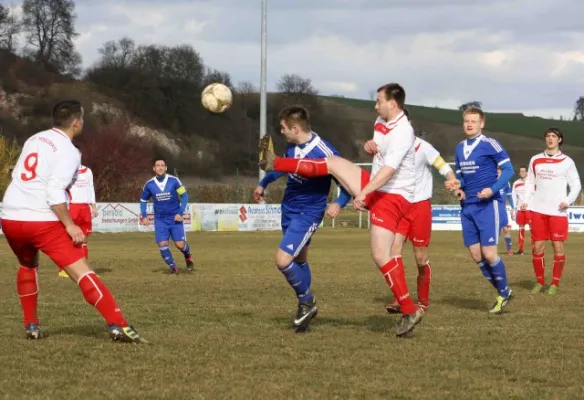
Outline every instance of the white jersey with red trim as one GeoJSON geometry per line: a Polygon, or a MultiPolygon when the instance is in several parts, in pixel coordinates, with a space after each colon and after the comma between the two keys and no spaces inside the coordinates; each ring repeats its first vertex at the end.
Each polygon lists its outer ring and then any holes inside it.
{"type": "Polygon", "coordinates": [[[70,200],[70,204],[95,204],[95,192],[93,179],[93,175],[91,169],[85,166],[81,165],[77,172],[77,178],[69,190],[70,200]]]}
{"type": "Polygon", "coordinates": [[[377,145],[378,151],[374,157],[372,162],[371,179],[384,167],[390,167],[396,170],[394,175],[385,185],[378,189],[378,191],[402,195],[408,202],[413,202],[416,183],[414,139],[414,131],[408,119],[402,111],[397,117],[388,122],[380,118],[376,119],[374,130],[374,140],[377,145]]]}
{"type": "Polygon", "coordinates": [[[513,183],[512,188],[512,197],[514,206],[516,210],[520,209],[522,204],[527,204],[525,201],[525,183],[527,178],[523,179],[520,178],[513,183]]]}
{"type": "Polygon", "coordinates": [[[414,144],[416,176],[416,182],[414,198],[414,203],[430,199],[432,197],[433,189],[433,175],[431,169],[434,163],[441,154],[428,142],[416,136],[414,144]]]}
{"type": "Polygon", "coordinates": [[[35,134],[26,141],[12,174],[12,180],[4,195],[2,207],[2,219],[20,221],[58,221],[58,217],[52,212],[51,206],[68,202],[68,195],[66,191],[72,183],[80,165],[80,154],[66,134],[59,129],[54,128],[35,134]]]}
{"type": "Polygon", "coordinates": [[[567,209],[561,210],[559,207],[562,201],[570,205],[576,200],[580,193],[581,189],[580,178],[574,162],[571,158],[560,152],[555,155],[549,155],[544,152],[532,157],[529,164],[528,175],[525,183],[524,202],[529,205],[528,209],[538,213],[553,216],[567,216],[567,209]]]}

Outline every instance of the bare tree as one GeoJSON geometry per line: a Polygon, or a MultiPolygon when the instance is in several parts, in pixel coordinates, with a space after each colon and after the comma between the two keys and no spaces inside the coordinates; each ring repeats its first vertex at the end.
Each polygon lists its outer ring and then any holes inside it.
{"type": "Polygon", "coordinates": [[[73,0],[24,0],[22,7],[23,18],[22,23],[23,31],[26,35],[27,44],[35,48],[28,54],[35,60],[51,66],[60,72],[73,75],[78,74],[81,61],[81,56],[76,52],[73,40],[78,34],[75,29],[75,22],[76,16],[74,12],[75,4],[73,0]]]}
{"type": "Polygon", "coordinates": [[[229,88],[233,88],[230,75],[226,72],[214,69],[209,69],[208,67],[206,74],[204,78],[203,86],[213,83],[221,83],[229,87],[229,88]]]}
{"type": "Polygon", "coordinates": [[[318,91],[313,87],[311,79],[307,78],[303,78],[296,74],[285,74],[280,79],[277,84],[278,91],[285,94],[296,95],[309,95],[313,96],[318,95],[318,91]]]}
{"type": "Polygon", "coordinates": [[[20,22],[12,9],[0,5],[0,49],[6,50],[12,53],[15,51],[16,44],[16,38],[21,30],[21,26],[20,22]]]}
{"type": "Polygon", "coordinates": [[[574,115],[573,120],[576,121],[584,121],[584,96],[580,96],[576,101],[574,108],[574,115]]]}
{"type": "Polygon", "coordinates": [[[126,68],[132,63],[135,51],[135,42],[131,39],[127,37],[123,37],[117,41],[107,41],[98,51],[101,56],[101,58],[98,63],[98,67],[103,67],[108,68],[112,67],[117,68],[126,68]]]}

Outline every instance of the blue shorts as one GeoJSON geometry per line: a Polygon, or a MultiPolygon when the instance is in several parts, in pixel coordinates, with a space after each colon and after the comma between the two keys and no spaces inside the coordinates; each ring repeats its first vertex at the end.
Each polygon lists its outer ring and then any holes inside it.
{"type": "Polygon", "coordinates": [[[505,204],[503,201],[499,200],[498,202],[499,206],[500,227],[499,229],[500,231],[505,227],[509,226],[509,221],[505,204]]]}
{"type": "Polygon", "coordinates": [[[304,214],[294,214],[282,213],[281,224],[282,225],[283,237],[280,243],[279,248],[294,257],[296,257],[302,250],[302,249],[310,244],[312,235],[316,232],[322,220],[322,216],[320,217],[311,216],[304,214]]]}
{"type": "Polygon", "coordinates": [[[494,246],[498,244],[499,236],[502,226],[500,222],[500,207],[498,201],[493,200],[485,202],[466,204],[462,207],[461,214],[461,221],[464,244],[467,247],[478,243],[482,246],[494,246]]]}
{"type": "Polygon", "coordinates": [[[154,227],[156,244],[157,243],[168,241],[171,237],[174,242],[181,241],[186,241],[186,234],[183,221],[177,222],[172,219],[158,219],[154,218],[154,227]]]}

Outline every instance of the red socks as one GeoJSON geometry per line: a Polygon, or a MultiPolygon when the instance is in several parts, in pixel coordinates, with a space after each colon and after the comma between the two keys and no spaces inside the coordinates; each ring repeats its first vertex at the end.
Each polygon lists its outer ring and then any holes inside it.
{"type": "Polygon", "coordinates": [[[417,288],[418,298],[419,302],[424,306],[428,307],[429,303],[429,296],[431,279],[432,271],[431,266],[428,261],[424,266],[418,266],[417,288]]]}
{"type": "Polygon", "coordinates": [[[559,286],[559,282],[561,278],[563,271],[565,263],[565,255],[554,255],[553,274],[552,285],[559,286]]]}
{"type": "Polygon", "coordinates": [[[523,252],[524,250],[524,243],[525,239],[524,234],[525,236],[525,230],[524,228],[520,228],[519,231],[518,242],[519,252],[523,252]]]}
{"type": "Polygon", "coordinates": [[[78,284],[87,302],[98,310],[105,319],[108,325],[116,325],[122,327],[128,326],[127,322],[124,318],[114,298],[108,288],[103,283],[100,278],[96,276],[94,272],[89,272],[81,277],[78,284]]]}
{"type": "Polygon", "coordinates": [[[329,175],[327,163],[325,158],[315,159],[299,159],[280,157],[275,157],[274,166],[274,170],[280,172],[291,173],[310,178],[311,177],[325,176],[329,175]]]}
{"type": "Polygon", "coordinates": [[[17,290],[23,310],[25,327],[30,323],[39,324],[39,321],[37,315],[38,291],[37,268],[29,268],[21,265],[17,274],[17,290]]]}
{"type": "Polygon", "coordinates": [[[85,254],[85,258],[88,259],[88,249],[87,244],[83,243],[85,244],[82,244],[82,248],[83,248],[85,254]]]}
{"type": "Polygon", "coordinates": [[[535,274],[537,281],[540,285],[544,285],[545,282],[544,277],[545,263],[544,258],[544,254],[533,254],[532,258],[533,266],[535,274]]]}
{"type": "Polygon", "coordinates": [[[380,268],[381,272],[384,276],[395,298],[400,305],[402,314],[414,314],[416,311],[416,306],[409,293],[405,276],[405,271],[402,258],[400,257],[394,257],[386,264],[380,268]]]}

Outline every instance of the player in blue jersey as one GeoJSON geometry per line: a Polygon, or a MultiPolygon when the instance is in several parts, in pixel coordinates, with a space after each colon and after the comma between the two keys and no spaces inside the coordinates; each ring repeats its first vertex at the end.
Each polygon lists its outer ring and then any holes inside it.
{"type": "Polygon", "coordinates": [[[464,130],[467,138],[456,146],[455,160],[457,181],[446,181],[446,187],[457,191],[461,202],[461,220],[464,243],[469,250],[471,256],[486,277],[498,292],[496,302],[490,310],[490,314],[502,314],[512,295],[512,292],[507,283],[506,268],[502,259],[498,256],[497,247],[501,227],[499,201],[501,197],[500,190],[506,185],[513,174],[513,168],[508,154],[497,141],[482,134],[485,122],[484,112],[480,108],[470,107],[463,112],[464,130]],[[497,178],[497,167],[501,167],[501,175],[497,178]]]}
{"type": "MultiPolygon", "coordinates": [[[[509,182],[500,189],[500,198],[499,202],[500,210],[499,214],[501,218],[500,219],[500,228],[503,233],[506,246],[506,250],[507,254],[512,255],[514,254],[512,250],[512,242],[510,230],[511,226],[509,223],[509,220],[506,207],[507,200],[508,200],[512,210],[514,209],[514,204],[512,194],[511,186],[509,182]]],[[[501,167],[497,167],[497,177],[499,178],[502,172],[501,167]]]]}
{"type": "Polygon", "coordinates": [[[154,163],[155,176],[144,185],[140,206],[141,210],[140,220],[145,226],[151,222],[147,215],[147,204],[151,197],[153,200],[155,239],[158,244],[161,255],[170,268],[170,273],[179,273],[179,269],[175,263],[169,245],[170,237],[174,241],[175,245],[184,255],[189,273],[193,270],[194,265],[186,237],[183,220],[183,215],[188,205],[188,194],[186,189],[178,178],[168,174],[165,159],[157,158],[154,163]]]}
{"type": "MultiPolygon", "coordinates": [[[[330,175],[312,178],[307,178],[294,174],[288,174],[281,172],[270,172],[260,182],[254,193],[255,201],[263,201],[265,188],[271,183],[283,176],[288,176],[287,184],[282,203],[282,212],[281,221],[283,236],[276,254],[276,266],[294,290],[298,299],[298,308],[293,323],[296,332],[305,332],[311,320],[317,315],[316,299],[311,290],[311,271],[308,262],[308,247],[314,234],[323,220],[332,179],[330,175]]],[[[339,154],[337,150],[311,130],[308,111],[300,106],[291,106],[282,110],[279,116],[281,131],[288,143],[284,157],[297,158],[321,158],[339,154]]],[[[331,206],[329,214],[337,214],[337,209],[345,206],[351,197],[343,188],[336,204],[331,206]]]]}

